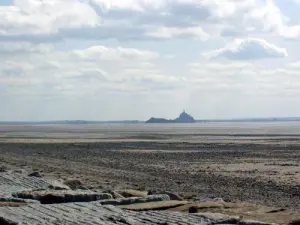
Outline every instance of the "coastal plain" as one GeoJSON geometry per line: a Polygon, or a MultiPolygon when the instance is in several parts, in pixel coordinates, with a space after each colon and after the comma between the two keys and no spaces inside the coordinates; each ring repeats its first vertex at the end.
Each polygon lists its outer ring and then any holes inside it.
{"type": "Polygon", "coordinates": [[[151,192],[166,191],[177,193],[185,199],[200,202],[206,199],[221,198],[229,202],[245,202],[274,207],[278,207],[299,210],[300,194],[300,122],[276,122],[256,123],[207,123],[185,124],[126,124],[76,125],[32,125],[0,126],[0,167],[7,169],[23,169],[27,171],[39,171],[45,178],[64,179],[80,179],[89,190],[122,189],[146,190],[151,192]]]}

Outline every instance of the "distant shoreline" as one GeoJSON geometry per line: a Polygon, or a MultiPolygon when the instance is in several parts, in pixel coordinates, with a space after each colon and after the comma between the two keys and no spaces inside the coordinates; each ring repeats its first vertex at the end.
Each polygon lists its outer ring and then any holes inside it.
{"type": "MultiPolygon", "coordinates": [[[[56,121],[0,121],[0,125],[83,125],[104,124],[143,124],[147,122],[145,121],[134,120],[108,121],[98,121],[78,120],[60,120],[56,121]]],[[[298,122],[300,121],[300,117],[279,117],[277,118],[257,118],[235,119],[227,119],[205,120],[196,120],[195,123],[211,123],[242,122],[251,122],[249,123],[256,122],[298,122]]],[[[168,123],[155,123],[158,124],[179,124],[170,122],[168,123]]]]}

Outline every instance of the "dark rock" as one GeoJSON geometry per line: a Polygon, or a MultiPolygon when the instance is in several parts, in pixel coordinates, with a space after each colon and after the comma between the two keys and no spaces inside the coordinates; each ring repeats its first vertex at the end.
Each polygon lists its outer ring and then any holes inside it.
{"type": "Polygon", "coordinates": [[[300,225],[300,217],[299,220],[295,220],[290,222],[289,225],[300,225]]]}
{"type": "Polygon", "coordinates": [[[47,194],[38,199],[39,200],[41,204],[53,204],[64,203],[65,201],[65,200],[64,196],[57,195],[50,193],[48,194],[47,194]]]}
{"type": "Polygon", "coordinates": [[[51,191],[47,190],[42,190],[44,191],[26,191],[14,194],[15,197],[26,199],[31,199],[40,201],[43,204],[65,203],[72,202],[88,202],[102,200],[108,199],[112,199],[112,195],[105,193],[83,192],[79,191],[63,190],[64,191],[55,190],[51,191]]]}
{"type": "Polygon", "coordinates": [[[198,211],[197,207],[192,206],[192,207],[189,208],[189,213],[197,213],[198,211]]]}
{"type": "Polygon", "coordinates": [[[8,168],[6,166],[2,165],[0,167],[0,172],[7,172],[8,170],[8,168]]]}
{"type": "Polygon", "coordinates": [[[2,217],[0,217],[0,224],[3,225],[18,225],[18,223],[14,222],[2,217]]]}
{"type": "Polygon", "coordinates": [[[146,197],[148,196],[148,192],[147,191],[131,190],[125,190],[121,191],[118,191],[116,192],[125,197],[146,197]]]}
{"type": "Polygon", "coordinates": [[[35,177],[42,178],[43,177],[41,173],[37,171],[35,172],[33,172],[29,174],[27,175],[31,177],[35,177]]]}

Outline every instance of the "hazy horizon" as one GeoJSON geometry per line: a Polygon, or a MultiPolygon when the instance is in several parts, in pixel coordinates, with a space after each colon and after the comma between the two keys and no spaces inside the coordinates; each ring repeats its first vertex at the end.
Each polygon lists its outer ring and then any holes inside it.
{"type": "Polygon", "coordinates": [[[38,121],[81,120],[96,121],[137,120],[144,121],[152,117],[173,119],[184,109],[197,120],[253,118],[294,117],[300,116],[300,77],[299,72],[300,60],[300,0],[224,0],[220,1],[206,0],[122,0],[1,0],[0,5],[0,98],[1,104],[0,121],[38,121]]]}

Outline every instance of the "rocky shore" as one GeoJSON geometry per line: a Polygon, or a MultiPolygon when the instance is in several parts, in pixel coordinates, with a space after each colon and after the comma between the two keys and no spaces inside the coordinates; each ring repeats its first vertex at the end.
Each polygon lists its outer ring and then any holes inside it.
{"type": "Polygon", "coordinates": [[[3,221],[11,221],[10,224],[74,224],[75,219],[80,224],[213,224],[220,223],[242,224],[250,220],[279,224],[298,224],[290,221],[300,219],[300,133],[298,126],[275,124],[263,125],[259,124],[222,126],[214,124],[209,125],[145,125],[61,126],[0,127],[0,214],[3,221]]]}
{"type": "Polygon", "coordinates": [[[31,173],[37,171],[47,178],[64,179],[73,178],[81,180],[90,190],[104,189],[133,189],[159,191],[169,191],[178,193],[186,199],[197,201],[201,201],[207,198],[216,198],[220,197],[227,201],[240,201],[276,207],[282,207],[300,210],[300,176],[299,172],[300,164],[300,147],[296,145],[282,145],[275,143],[264,144],[234,143],[229,144],[213,143],[164,142],[144,141],[103,141],[94,143],[0,143],[0,164],[9,169],[25,169],[31,173]]]}
{"type": "Polygon", "coordinates": [[[226,202],[222,199],[212,199],[201,202],[194,202],[190,200],[185,200],[176,193],[172,193],[166,191],[154,194],[148,191],[130,190],[103,190],[91,191],[87,188],[75,186],[70,187],[65,184],[73,184],[68,180],[49,180],[39,177],[39,174],[32,175],[23,170],[5,171],[0,172],[0,224],[5,225],[26,224],[30,225],[41,224],[127,224],[135,225],[140,224],[199,224],[203,225],[216,224],[241,224],[248,225],[287,224],[297,224],[298,213],[295,211],[287,210],[243,203],[234,203],[226,202]]]}

